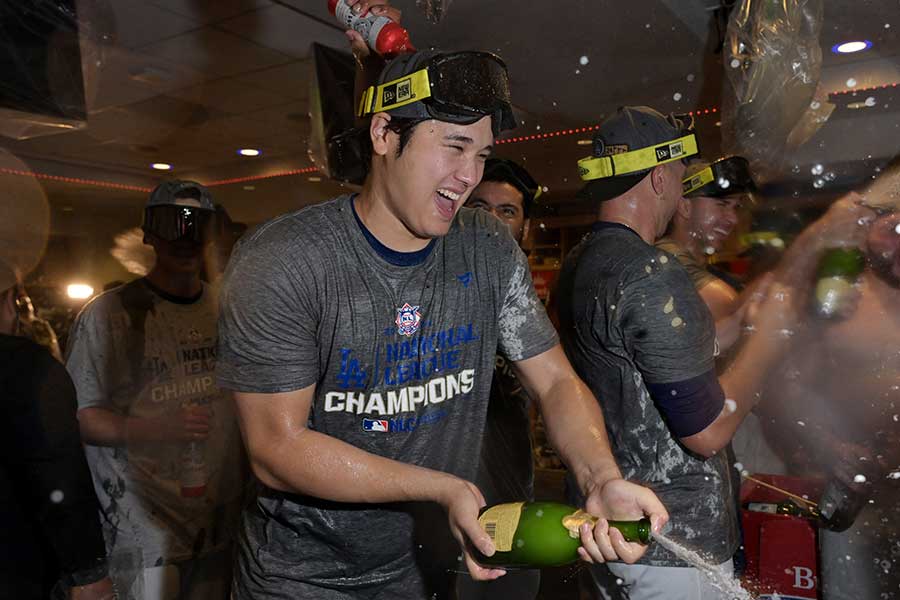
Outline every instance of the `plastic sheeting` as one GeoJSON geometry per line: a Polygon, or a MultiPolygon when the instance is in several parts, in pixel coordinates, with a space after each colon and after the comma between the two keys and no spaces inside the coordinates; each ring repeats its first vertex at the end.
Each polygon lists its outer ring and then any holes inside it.
{"type": "Polygon", "coordinates": [[[817,90],[821,70],[822,58],[819,37],[823,21],[823,0],[743,0],[732,12],[726,33],[724,60],[726,79],[723,101],[722,133],[724,151],[748,157],[755,179],[763,182],[773,179],[781,171],[786,156],[812,136],[827,120],[833,108],[817,90]]]}
{"type": "Polygon", "coordinates": [[[85,128],[90,102],[96,92],[100,70],[105,61],[105,48],[113,40],[114,18],[106,0],[30,0],[26,2],[0,2],[0,65],[4,74],[0,87],[0,135],[16,139],[24,139],[85,128]]]}

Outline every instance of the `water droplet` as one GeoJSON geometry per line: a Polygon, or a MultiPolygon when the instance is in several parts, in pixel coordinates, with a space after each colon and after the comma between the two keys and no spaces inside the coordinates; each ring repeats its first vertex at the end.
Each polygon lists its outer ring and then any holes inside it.
{"type": "Polygon", "coordinates": [[[819,101],[815,101],[815,100],[811,102],[810,107],[813,110],[817,110],[819,107],[820,109],[821,104],[819,101]]]}
{"type": "Polygon", "coordinates": [[[516,546],[519,548],[523,547],[525,545],[525,541],[522,539],[520,538],[516,540],[516,546]]]}
{"type": "Polygon", "coordinates": [[[894,228],[895,233],[900,234],[900,224],[899,224],[894,228]]]}
{"type": "Polygon", "coordinates": [[[885,29],[889,29],[891,27],[890,23],[885,23],[884,27],[885,29]]]}
{"type": "Polygon", "coordinates": [[[671,395],[673,396],[677,396],[677,390],[673,389],[670,392],[671,395]]]}
{"type": "Polygon", "coordinates": [[[836,176],[834,172],[829,172],[824,175],[825,180],[830,182],[835,180],[836,176]]]}
{"type": "Polygon", "coordinates": [[[590,62],[588,56],[584,55],[580,57],[579,62],[582,66],[586,65],[590,62]]]}
{"type": "Polygon", "coordinates": [[[663,255],[661,255],[659,259],[661,264],[665,264],[669,261],[668,260],[667,256],[663,255]]]}
{"type": "Polygon", "coordinates": [[[846,86],[849,88],[855,87],[857,85],[857,81],[856,79],[851,77],[846,82],[846,86]]]}
{"type": "Polygon", "coordinates": [[[652,269],[650,265],[646,265],[648,266],[645,266],[645,270],[649,275],[652,271],[652,269]]]}
{"type": "Polygon", "coordinates": [[[687,79],[688,82],[693,82],[695,79],[695,75],[693,74],[688,74],[686,79],[687,79]]]}
{"type": "Polygon", "coordinates": [[[614,310],[616,309],[616,305],[612,304],[614,305],[610,305],[610,310],[614,310]]]}
{"type": "Polygon", "coordinates": [[[725,402],[725,406],[726,410],[730,413],[732,413],[736,412],[737,406],[736,402],[732,399],[726,399],[725,402]]]}
{"type": "Polygon", "coordinates": [[[619,585],[623,585],[624,581],[620,578],[617,578],[616,580],[616,584],[619,585]]]}
{"type": "Polygon", "coordinates": [[[719,177],[717,181],[718,186],[723,189],[726,189],[730,187],[730,182],[727,178],[723,177],[719,177]]]}
{"type": "Polygon", "coordinates": [[[866,107],[873,107],[876,105],[876,101],[874,97],[867,97],[864,103],[866,107]]]}
{"type": "Polygon", "coordinates": [[[646,25],[645,23],[645,28],[648,29],[650,29],[651,25],[652,24],[648,23],[646,25]]]}
{"type": "Polygon", "coordinates": [[[545,192],[549,192],[549,190],[548,186],[543,186],[542,188],[542,192],[547,193],[545,192]]]}
{"type": "Polygon", "coordinates": [[[675,317],[671,322],[671,327],[676,328],[680,326],[684,323],[682,319],[679,317],[675,317]]]}
{"type": "Polygon", "coordinates": [[[536,130],[541,130],[541,126],[539,125],[537,125],[536,128],[536,130]]]}
{"type": "Polygon", "coordinates": [[[58,504],[62,502],[64,498],[64,493],[58,489],[51,492],[50,497],[51,502],[58,504]]]}
{"type": "Polygon", "coordinates": [[[546,230],[546,225],[544,223],[540,223],[539,227],[540,227],[541,230],[546,230]]]}
{"type": "Polygon", "coordinates": [[[711,255],[715,254],[715,248],[711,246],[708,246],[704,248],[704,253],[711,256],[711,255]]]}
{"type": "Polygon", "coordinates": [[[887,477],[890,479],[894,479],[895,480],[900,479],[900,472],[896,471],[889,473],[887,477]]]}
{"type": "Polygon", "coordinates": [[[673,96],[673,100],[678,101],[680,101],[682,98],[682,94],[678,92],[676,92],[673,96]]]}
{"type": "Polygon", "coordinates": [[[535,512],[536,517],[540,518],[544,515],[543,510],[540,509],[535,512]]]}
{"type": "Polygon", "coordinates": [[[737,68],[741,66],[741,62],[739,59],[735,58],[731,60],[730,65],[733,68],[737,68]]]}
{"type": "Polygon", "coordinates": [[[811,174],[817,176],[822,174],[824,170],[824,168],[822,164],[815,164],[811,169],[811,174]]]}
{"type": "Polygon", "coordinates": [[[799,174],[801,171],[801,169],[799,165],[794,165],[792,168],[792,172],[796,174],[799,174]]]}
{"type": "Polygon", "coordinates": [[[733,465],[736,470],[741,471],[744,469],[744,465],[740,462],[737,462],[733,465]]]}
{"type": "Polygon", "coordinates": [[[576,75],[580,74],[580,69],[576,69],[575,72],[576,75]]]}
{"type": "Polygon", "coordinates": [[[866,478],[863,474],[858,474],[854,476],[854,482],[857,483],[864,483],[866,482],[866,478]]]}
{"type": "Polygon", "coordinates": [[[803,421],[797,421],[797,424],[802,427],[805,427],[805,422],[803,421]]]}
{"type": "Polygon", "coordinates": [[[817,189],[821,189],[825,186],[825,181],[821,178],[816,178],[813,183],[813,187],[817,189]]]}

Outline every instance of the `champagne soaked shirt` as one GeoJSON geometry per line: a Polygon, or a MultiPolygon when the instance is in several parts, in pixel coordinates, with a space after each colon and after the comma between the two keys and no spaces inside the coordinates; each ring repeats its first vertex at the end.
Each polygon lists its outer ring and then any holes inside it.
{"type": "MultiPolygon", "coordinates": [[[[669,511],[672,538],[701,552],[717,565],[731,558],[737,546],[737,518],[728,471],[730,467],[723,451],[706,460],[688,452],[677,439],[698,432],[713,421],[723,407],[723,398],[713,370],[715,330],[711,315],[676,257],[647,244],[633,231],[619,224],[600,223],[567,257],[559,280],[560,324],[564,347],[578,373],[589,385],[602,406],[612,449],[625,478],[651,487],[669,511]],[[704,381],[707,387],[685,404],[681,400],[688,383],[704,381]]],[[[652,544],[639,562],[656,566],[686,566],[659,544],[652,544]]]]}
{"type": "MultiPolygon", "coordinates": [[[[436,240],[422,263],[405,266],[393,266],[376,251],[355,219],[349,195],[275,219],[244,239],[230,262],[221,298],[219,383],[225,387],[248,392],[276,393],[316,386],[309,427],[377,455],[474,479],[497,349],[516,362],[540,354],[557,344],[556,334],[534,292],[526,258],[500,222],[480,211],[461,209],[448,234],[436,240]]],[[[350,505],[264,490],[254,507],[246,513],[236,593],[238,597],[293,597],[311,593],[324,597],[362,597],[383,592],[401,597],[418,597],[421,567],[437,567],[430,541],[447,533],[446,516],[439,509],[426,520],[415,517],[424,505],[350,505]]]]}

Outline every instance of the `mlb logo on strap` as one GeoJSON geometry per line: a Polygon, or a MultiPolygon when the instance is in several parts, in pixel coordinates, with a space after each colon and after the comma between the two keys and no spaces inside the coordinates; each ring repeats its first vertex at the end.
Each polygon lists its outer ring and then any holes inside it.
{"type": "Polygon", "coordinates": [[[389,424],[387,420],[363,419],[362,427],[364,431],[381,432],[387,432],[389,428],[389,424]]]}
{"type": "Polygon", "coordinates": [[[406,302],[402,307],[397,309],[397,313],[395,321],[398,333],[404,336],[412,336],[418,331],[422,316],[419,311],[419,306],[412,306],[406,302]]]}

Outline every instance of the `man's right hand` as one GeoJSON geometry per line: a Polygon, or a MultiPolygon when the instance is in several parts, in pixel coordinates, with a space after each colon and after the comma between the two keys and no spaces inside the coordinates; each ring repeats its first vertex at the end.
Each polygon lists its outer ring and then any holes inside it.
{"type": "Polygon", "coordinates": [[[473,483],[455,478],[446,488],[437,500],[447,511],[451,531],[463,551],[466,565],[472,578],[478,581],[495,580],[507,572],[503,569],[485,567],[476,562],[469,550],[469,543],[486,556],[492,556],[495,550],[493,542],[478,522],[479,511],[486,503],[479,489],[473,483]]]}
{"type": "Polygon", "coordinates": [[[876,217],[875,212],[864,206],[860,195],[855,192],[851,192],[833,203],[819,222],[821,229],[819,233],[823,239],[824,247],[864,247],[868,226],[876,217]]]}
{"type": "MultiPolygon", "coordinates": [[[[358,15],[370,11],[372,15],[379,16],[384,16],[399,24],[402,18],[402,14],[401,10],[390,5],[389,0],[345,0],[346,4],[351,7],[354,13],[358,15]]],[[[351,46],[351,50],[360,67],[365,68],[367,59],[373,54],[366,41],[359,33],[351,29],[345,31],[351,46]]]]}

